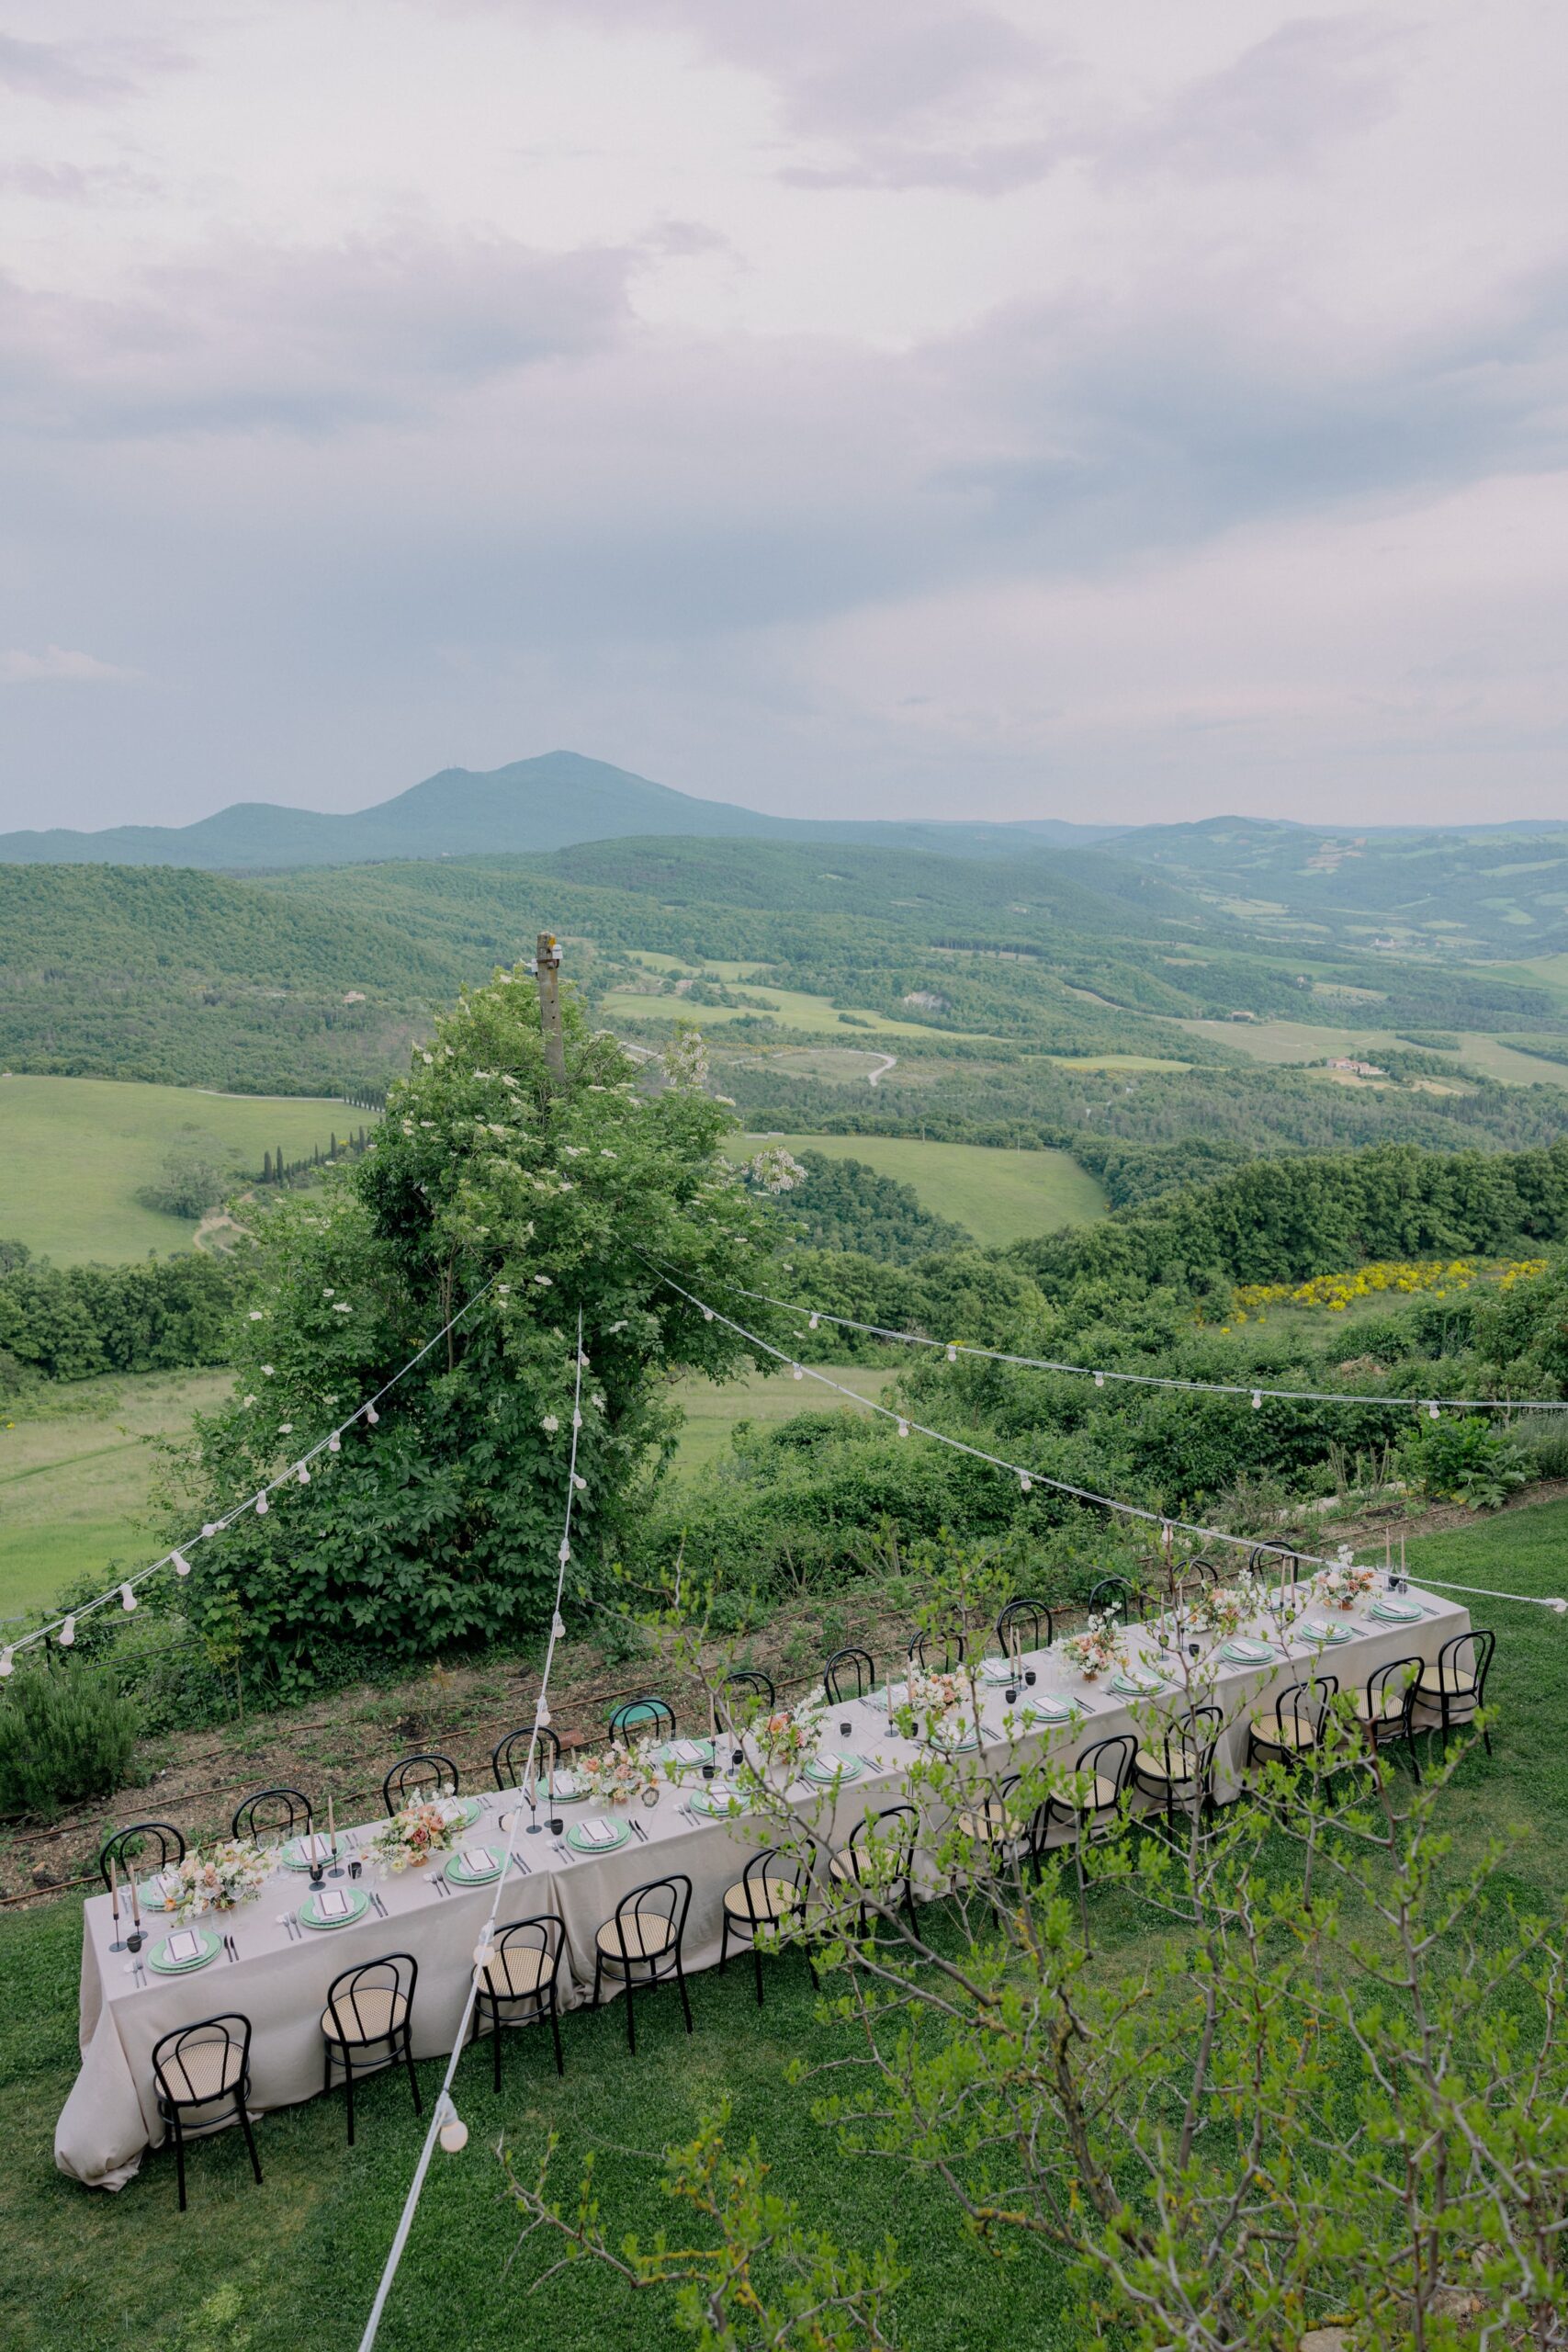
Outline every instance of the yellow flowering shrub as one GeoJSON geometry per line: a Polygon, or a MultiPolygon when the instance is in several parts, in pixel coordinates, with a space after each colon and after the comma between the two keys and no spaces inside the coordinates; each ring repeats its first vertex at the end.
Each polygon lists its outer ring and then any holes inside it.
{"type": "MultiPolygon", "coordinates": [[[[1475,1259],[1459,1259],[1451,1261],[1376,1261],[1348,1272],[1314,1277],[1302,1283],[1256,1283],[1237,1286],[1233,1295],[1232,1323],[1246,1322],[1249,1314],[1278,1305],[1326,1308],[1335,1312],[1345,1311],[1354,1301],[1380,1294],[1447,1295],[1467,1290],[1476,1282],[1489,1278],[1485,1268],[1475,1259]]],[[[1499,1288],[1506,1289],[1544,1272],[1548,1261],[1542,1258],[1505,1262],[1494,1275],[1499,1288]]]]}

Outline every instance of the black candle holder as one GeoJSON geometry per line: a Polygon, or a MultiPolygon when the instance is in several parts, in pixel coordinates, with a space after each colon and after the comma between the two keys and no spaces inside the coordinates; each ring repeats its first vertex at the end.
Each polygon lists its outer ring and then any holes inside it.
{"type": "Polygon", "coordinates": [[[125,1949],[134,1955],[140,1952],[146,1939],[141,1928],[137,1925],[132,1930],[126,1941],[125,1949]]]}
{"type": "Polygon", "coordinates": [[[733,1770],[739,1771],[743,1766],[745,1760],[743,1749],[738,1746],[733,1749],[730,1758],[730,1764],[733,1770]]]}
{"type": "Polygon", "coordinates": [[[360,1878],[362,1871],[362,1864],[357,1859],[350,1861],[347,1867],[347,1874],[350,1880],[355,1882],[360,1878]]]}
{"type": "Polygon", "coordinates": [[[319,1891],[322,1885],[325,1873],[323,1866],[319,1860],[310,1863],[309,1870],[310,1883],[313,1890],[319,1891]]]}
{"type": "Polygon", "coordinates": [[[1015,1685],[1010,1685],[1005,1690],[1005,1700],[1010,1706],[1017,1702],[1018,1691],[1015,1685]]]}
{"type": "Polygon", "coordinates": [[[842,1738],[847,1739],[852,1736],[852,1723],[847,1719],[840,1722],[839,1725],[839,1733],[842,1738]]]}
{"type": "Polygon", "coordinates": [[[552,1837],[558,1838],[562,1834],[564,1827],[564,1820],[559,1815],[553,1815],[548,1818],[547,1826],[552,1837]]]}
{"type": "Polygon", "coordinates": [[[1034,1688],[1037,1679],[1036,1670],[1032,1668],[1026,1668],[1024,1672],[1024,1681],[1026,1688],[1034,1688]]]}

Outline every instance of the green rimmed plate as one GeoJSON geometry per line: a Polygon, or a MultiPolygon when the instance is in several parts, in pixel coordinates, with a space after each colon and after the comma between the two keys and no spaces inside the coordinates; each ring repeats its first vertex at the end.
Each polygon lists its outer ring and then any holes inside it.
{"type": "Polygon", "coordinates": [[[954,1736],[940,1734],[931,1736],[927,1743],[931,1752],[938,1756],[954,1756],[975,1752],[980,1746],[979,1734],[971,1727],[954,1736]]]}
{"type": "Polygon", "coordinates": [[[1251,1637],[1240,1637],[1227,1641],[1221,1645],[1218,1654],[1225,1661],[1240,1665],[1260,1665],[1274,1662],[1278,1654],[1269,1643],[1251,1637]]]}
{"type": "Polygon", "coordinates": [[[1346,1624],[1337,1624],[1322,1620],[1305,1620],[1295,1629],[1297,1638],[1304,1642],[1339,1645],[1353,1641],[1356,1637],[1353,1627],[1346,1624]]]}
{"type": "Polygon", "coordinates": [[[910,1699],[908,1680],[890,1684],[873,1690],[866,1694],[865,1703],[890,1713],[908,1704],[910,1699]]]}
{"type": "Polygon", "coordinates": [[[485,1851],[491,1856],[492,1868],[479,1871],[470,1871],[466,1866],[462,1850],[454,1853],[446,1864],[445,1876],[453,1884],[471,1887],[493,1883],[502,1873],[504,1864],[504,1851],[486,1847],[485,1851]]]}
{"type": "Polygon", "coordinates": [[[301,1926],[322,1931],[328,1931],[351,1926],[363,1917],[369,1906],[369,1895],[362,1889],[351,1887],[345,1890],[333,1890],[344,1894],[347,1907],[343,1916],[321,1915],[317,1909],[325,1890],[311,1893],[299,1906],[298,1917],[301,1926]]]}
{"type": "MultiPolygon", "coordinates": [[[[296,1838],[288,1841],[279,1850],[279,1860],[283,1867],[292,1871],[306,1872],[312,1866],[307,1849],[307,1840],[303,1838],[296,1838]]],[[[325,1833],[311,1833],[310,1842],[312,1846],[319,1842],[320,1851],[317,1858],[324,1868],[331,1863],[331,1841],[325,1833]]]]}
{"type": "Polygon", "coordinates": [[[1057,1726],[1073,1722],[1077,1711],[1069,1701],[1049,1695],[1043,1697],[1024,1697],[1016,1708],[1006,1710],[1006,1717],[1015,1717],[1025,1728],[1039,1724],[1057,1726]]]}
{"type": "Polygon", "coordinates": [[[712,1739],[682,1739],[663,1742],[654,1752],[654,1759],[660,1764],[679,1770],[694,1770],[714,1761],[715,1743],[712,1739]]]}
{"type": "Polygon", "coordinates": [[[148,1958],[147,1966],[156,1973],[173,1975],[194,1973],[210,1962],[222,1949],[220,1935],[212,1931],[197,1928],[174,1932],[193,1934],[200,1939],[200,1952],[184,1959],[172,1959],[167,1956],[171,1938],[166,1938],[148,1958]]]}
{"type": "Polygon", "coordinates": [[[731,1817],[733,1814],[744,1814],[751,1811],[752,1800],[746,1792],[736,1791],[720,1792],[705,1788],[694,1792],[687,1802],[690,1812],[709,1818],[723,1819],[731,1817]]]}
{"type": "MultiPolygon", "coordinates": [[[[553,1799],[560,1804],[575,1804],[586,1801],[592,1794],[588,1783],[572,1770],[563,1769],[553,1775],[553,1799]]],[[[545,1805],[551,1802],[552,1792],[549,1778],[542,1776],[536,1781],[536,1794],[538,1804],[545,1805]]]]}
{"type": "Polygon", "coordinates": [[[1135,1698],[1147,1698],[1158,1696],[1169,1689],[1169,1681],[1165,1676],[1147,1671],[1139,1676],[1121,1671],[1111,1676],[1108,1688],[1119,1695],[1135,1698]]]}
{"type": "Polygon", "coordinates": [[[823,1755],[816,1755],[807,1759],[804,1768],[805,1777],[819,1785],[830,1785],[838,1780],[851,1781],[858,1777],[863,1768],[863,1759],[855,1755],[831,1751],[823,1755]]]}
{"type": "Polygon", "coordinates": [[[602,1816],[592,1823],[587,1822],[575,1824],[568,1830],[566,1841],[577,1853],[586,1855],[605,1855],[617,1850],[630,1840],[631,1829],[626,1821],[604,1820],[602,1816]],[[611,1838],[595,1839],[585,1834],[593,1826],[607,1828],[615,1834],[611,1838]]]}

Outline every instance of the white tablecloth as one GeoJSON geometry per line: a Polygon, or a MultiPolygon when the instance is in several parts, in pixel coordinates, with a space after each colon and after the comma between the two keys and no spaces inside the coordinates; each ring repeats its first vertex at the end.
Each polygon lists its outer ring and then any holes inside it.
{"type": "MultiPolygon", "coordinates": [[[[449,2052],[468,1990],[478,1934],[491,1909],[494,1883],[438,1894],[431,1882],[440,1862],[424,1871],[385,1878],[367,1863],[361,1884],[380,1893],[391,1917],[383,1921],[372,1907],[356,1925],[293,1940],[276,1915],[297,1908],[310,1889],[303,1874],[280,1870],[256,1899],[215,1924],[233,1934],[241,1957],[235,1965],[220,1958],[190,1976],[133,1978],[128,1955],[109,1952],[112,1927],[107,1894],[85,1901],[80,2006],[82,2067],[56,2128],[56,2163],[85,2184],[116,2189],[133,2176],[144,2148],[162,2140],[152,2075],[152,2051],[164,2032],[217,2013],[238,2011],[252,2020],[252,2111],[297,2103],[322,2088],[321,2015],[331,1984],[342,1970],[391,1951],[412,1952],[420,1965],[412,2033],[416,2059],[449,2052]]],[[[723,1894],[768,1836],[764,1824],[695,1822],[683,1810],[686,1796],[703,1784],[696,1772],[634,1814],[644,1834],[604,1855],[581,1855],[545,1833],[522,1837],[498,1916],[501,1924],[555,1911],[567,1930],[558,1998],[566,2008],[592,1993],[595,1934],[626,1893],[668,1871],[683,1871],[694,1883],[683,1958],[690,1972],[714,1965],[719,1954],[723,1894]]],[[[1428,1593],[1412,1593],[1427,1612],[1418,1624],[1385,1625],[1356,1613],[1351,1642],[1328,1649],[1296,1640],[1267,1665],[1207,1667],[1227,1723],[1216,1759],[1217,1793],[1230,1793],[1240,1777],[1249,1716],[1317,1659],[1347,1689],[1360,1687],[1379,1664],[1413,1654],[1433,1662],[1442,1644],[1468,1628],[1468,1611],[1428,1593]]],[[[829,1710],[823,1745],[863,1756],[868,1769],[817,1799],[813,1825],[821,1836],[841,1844],[862,1815],[898,1800],[900,1773],[919,1751],[892,1729],[886,1710],[858,1700],[829,1710]]],[[[1032,1736],[1021,1751],[1068,1764],[1095,1740],[1134,1728],[1129,1700],[1077,1676],[1055,1650],[1044,1649],[1021,1660],[1038,1675],[1033,1694],[1070,1697],[1082,1720],[1032,1736]]],[[[984,1702],[982,1770],[1010,1769],[1002,1690],[984,1702]]],[[[468,1842],[504,1845],[498,1817],[517,1800],[491,1794],[468,1842]]],[[[592,1815],[592,1804],[559,1807],[567,1824],[592,1815]]],[[[1135,1648],[1152,1657],[1153,1637],[1139,1629],[1135,1648]]],[[[152,1921],[150,1951],[172,1922],[152,1921]]]]}

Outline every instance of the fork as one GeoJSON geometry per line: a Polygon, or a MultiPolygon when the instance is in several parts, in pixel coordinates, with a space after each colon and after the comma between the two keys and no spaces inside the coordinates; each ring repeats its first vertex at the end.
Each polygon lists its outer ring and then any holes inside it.
{"type": "Polygon", "coordinates": [[[225,1933],[222,1937],[222,1943],[230,1964],[236,1964],[239,1957],[235,1941],[231,1935],[225,1933]]]}

